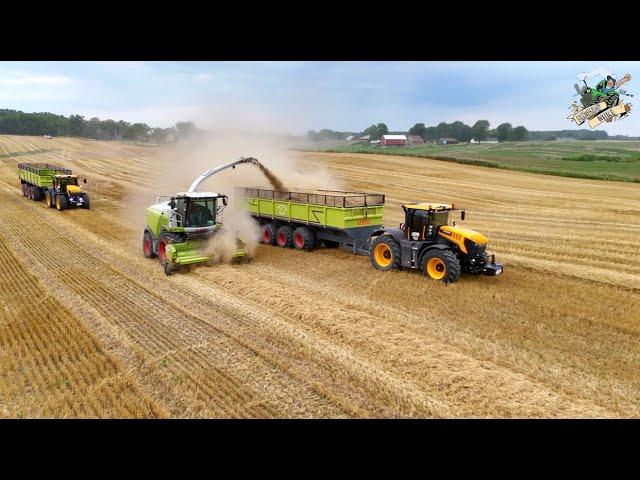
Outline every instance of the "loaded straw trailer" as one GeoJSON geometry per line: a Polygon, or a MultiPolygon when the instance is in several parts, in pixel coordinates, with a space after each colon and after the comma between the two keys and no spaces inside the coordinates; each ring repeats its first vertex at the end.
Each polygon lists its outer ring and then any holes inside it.
{"type": "Polygon", "coordinates": [[[78,178],[70,169],[45,163],[19,163],[18,166],[22,192],[24,196],[32,200],[39,201],[44,200],[48,207],[62,210],[73,207],[90,208],[90,202],[88,194],[82,191],[79,185],[78,178]]]}
{"type": "Polygon", "coordinates": [[[303,250],[310,250],[322,243],[327,247],[345,246],[355,253],[368,254],[371,234],[381,228],[385,198],[383,194],[318,190],[310,191],[281,191],[259,188],[245,188],[238,188],[237,194],[244,199],[246,207],[262,228],[262,243],[284,247],[292,247],[303,250]]]}

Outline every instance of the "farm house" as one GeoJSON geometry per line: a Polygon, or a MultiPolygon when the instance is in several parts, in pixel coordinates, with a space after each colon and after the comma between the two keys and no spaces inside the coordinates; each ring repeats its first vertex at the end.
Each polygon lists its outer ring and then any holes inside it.
{"type": "Polygon", "coordinates": [[[380,139],[380,146],[407,146],[407,137],[404,135],[383,135],[380,139]]]}
{"type": "Polygon", "coordinates": [[[407,138],[409,146],[410,145],[420,145],[425,143],[422,137],[418,135],[409,135],[407,138]]]}

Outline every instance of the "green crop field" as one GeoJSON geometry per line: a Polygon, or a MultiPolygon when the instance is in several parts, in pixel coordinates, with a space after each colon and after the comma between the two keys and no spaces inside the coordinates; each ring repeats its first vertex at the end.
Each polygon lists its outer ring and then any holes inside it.
{"type": "Polygon", "coordinates": [[[427,144],[419,146],[397,147],[377,147],[361,144],[350,144],[344,143],[300,149],[305,150],[333,152],[368,153],[411,156],[515,170],[563,176],[608,180],[640,182],[640,142],[636,141],[536,141],[534,142],[508,142],[496,144],[475,144],[441,145],[427,144]]]}

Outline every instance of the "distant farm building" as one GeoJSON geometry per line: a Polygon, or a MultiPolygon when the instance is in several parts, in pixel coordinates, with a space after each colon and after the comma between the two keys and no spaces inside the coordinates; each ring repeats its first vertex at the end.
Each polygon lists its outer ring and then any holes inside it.
{"type": "Polygon", "coordinates": [[[454,138],[439,138],[437,142],[438,144],[445,145],[456,144],[460,143],[459,140],[458,140],[454,138]]]}
{"type": "Polygon", "coordinates": [[[481,141],[476,140],[473,138],[471,139],[469,143],[499,143],[499,142],[498,138],[492,137],[491,137],[481,141]]]}
{"type": "Polygon", "coordinates": [[[373,140],[369,142],[371,143],[370,144],[375,146],[380,144],[382,142],[379,140],[373,140]]]}
{"type": "Polygon", "coordinates": [[[407,146],[407,137],[404,135],[383,135],[380,140],[381,146],[407,146]]]}
{"type": "Polygon", "coordinates": [[[366,135],[361,137],[360,137],[356,140],[361,141],[369,141],[370,139],[370,135],[366,135]]]}
{"type": "Polygon", "coordinates": [[[425,143],[422,137],[418,135],[411,135],[407,136],[408,144],[413,145],[420,145],[425,143]]]}

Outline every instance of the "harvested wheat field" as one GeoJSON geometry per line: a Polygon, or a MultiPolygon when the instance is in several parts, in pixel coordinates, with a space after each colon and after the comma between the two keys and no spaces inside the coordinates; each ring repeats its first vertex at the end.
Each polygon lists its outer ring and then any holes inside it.
{"type": "Polygon", "coordinates": [[[452,201],[468,210],[465,225],[486,234],[506,273],[500,277],[464,276],[449,286],[426,280],[415,272],[378,272],[366,258],[333,248],[309,252],[261,246],[248,264],[203,265],[166,277],[157,261],[144,258],[141,251],[142,211],[161,189],[155,185],[159,148],[72,139],[0,136],[0,417],[211,417],[215,418],[478,417],[640,417],[640,185],[553,177],[406,157],[293,152],[302,168],[325,168],[347,189],[386,193],[386,225],[401,223],[400,204],[406,201],[452,201]],[[55,211],[21,196],[17,162],[46,162],[64,165],[87,178],[92,210],[55,211]]]}

